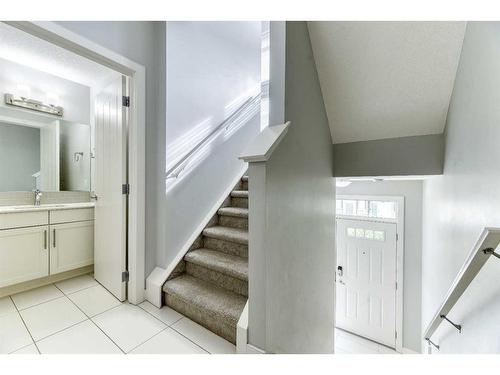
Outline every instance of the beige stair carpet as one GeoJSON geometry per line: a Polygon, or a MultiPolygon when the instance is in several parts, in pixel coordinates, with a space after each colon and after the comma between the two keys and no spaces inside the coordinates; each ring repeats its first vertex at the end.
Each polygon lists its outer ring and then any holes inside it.
{"type": "Polygon", "coordinates": [[[235,344],[236,340],[236,325],[248,298],[248,177],[244,175],[210,223],[203,231],[177,268],[175,273],[165,284],[163,288],[166,305],[183,314],[220,336],[235,344]]]}

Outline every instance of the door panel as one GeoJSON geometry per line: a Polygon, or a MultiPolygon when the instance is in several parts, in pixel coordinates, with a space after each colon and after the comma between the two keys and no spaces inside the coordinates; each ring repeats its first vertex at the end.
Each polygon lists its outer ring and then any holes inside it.
{"type": "Polygon", "coordinates": [[[80,222],[52,225],[50,227],[50,273],[51,275],[90,265],[94,262],[94,221],[84,221],[80,222]]]}
{"type": "Polygon", "coordinates": [[[357,220],[337,219],[337,268],[337,282],[336,286],[337,304],[336,323],[338,327],[389,346],[395,347],[396,309],[396,224],[357,220]]]}
{"type": "Polygon", "coordinates": [[[48,226],[37,226],[39,227],[24,228],[5,230],[0,230],[0,287],[11,285],[38,278],[44,277],[49,275],[48,226]]]}
{"type": "Polygon", "coordinates": [[[125,77],[119,77],[106,86],[96,97],[95,104],[95,138],[96,148],[95,161],[96,171],[95,192],[98,197],[95,208],[95,251],[94,260],[95,278],[121,301],[126,300],[126,283],[122,281],[122,272],[126,271],[126,195],[122,194],[122,184],[126,184],[126,138],[127,134],[126,121],[126,109],[122,104],[125,77]]]}

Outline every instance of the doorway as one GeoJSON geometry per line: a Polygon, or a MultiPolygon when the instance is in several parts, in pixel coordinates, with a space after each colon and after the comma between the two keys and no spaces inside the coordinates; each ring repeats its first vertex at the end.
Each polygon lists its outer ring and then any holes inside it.
{"type": "Polygon", "coordinates": [[[400,351],[402,350],[402,291],[404,212],[404,199],[400,197],[360,196],[337,196],[336,237],[337,254],[336,269],[336,327],[346,331],[400,351]]]}
{"type": "MultiPolygon", "coordinates": [[[[121,300],[125,299],[134,304],[139,304],[144,300],[145,290],[145,145],[145,67],[84,38],[52,22],[37,21],[33,22],[17,21],[4,21],[4,23],[100,65],[113,70],[128,79],[127,89],[129,93],[125,98],[122,93],[121,79],[115,86],[120,89],[120,93],[114,92],[113,100],[117,99],[115,111],[103,119],[113,125],[113,113],[120,114],[123,106],[127,106],[127,130],[114,134],[121,143],[121,133],[126,139],[126,143],[121,145],[122,149],[127,151],[128,160],[122,159],[118,161],[123,167],[121,174],[115,173],[114,183],[121,179],[118,185],[109,186],[113,193],[108,194],[113,203],[117,203],[125,213],[119,217],[114,228],[119,228],[124,235],[123,241],[115,246],[117,250],[112,257],[105,252],[102,260],[96,259],[96,278],[99,273],[98,268],[106,271],[106,282],[112,292],[121,300]],[[98,265],[97,261],[105,263],[98,265]]],[[[110,159],[108,167],[112,166],[114,160],[110,159]]],[[[96,203],[96,212],[102,204],[96,203]]],[[[104,247],[106,241],[101,241],[104,247]]],[[[107,186],[101,188],[106,190],[107,186]]]]}

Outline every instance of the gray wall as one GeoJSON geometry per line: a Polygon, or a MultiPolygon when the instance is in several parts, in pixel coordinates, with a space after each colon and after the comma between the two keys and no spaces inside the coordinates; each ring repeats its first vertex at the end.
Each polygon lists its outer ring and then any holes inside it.
{"type": "Polygon", "coordinates": [[[60,144],[60,191],[90,191],[90,137],[90,125],[73,123],[65,121],[60,121],[60,136],[59,140],[60,144]],[[73,158],[76,152],[83,152],[83,157],[82,155],[77,163],[73,158]]]}
{"type": "Polygon", "coordinates": [[[67,21],[58,23],[64,27],[145,66],[146,70],[146,163],[145,167],[146,175],[146,267],[145,274],[148,275],[154,267],[156,262],[156,254],[163,249],[162,234],[166,226],[164,213],[162,209],[165,205],[165,183],[164,179],[165,167],[165,88],[166,84],[165,77],[166,68],[165,63],[165,35],[166,29],[165,22],[136,22],[126,21],[122,22],[98,21],[67,21]]]}
{"type": "Polygon", "coordinates": [[[421,286],[422,234],[422,180],[404,181],[386,181],[381,182],[361,181],[355,181],[346,187],[336,189],[337,195],[376,195],[403,196],[405,200],[404,267],[404,291],[403,322],[403,347],[419,352],[421,348],[421,286]]]}
{"type": "MultiPolygon", "coordinates": [[[[444,174],[424,182],[423,239],[423,285],[422,317],[424,329],[441,303],[447,291],[484,226],[500,227],[500,149],[499,145],[500,127],[500,22],[469,22],[467,28],[463,48],[447,119],[444,174]]],[[[446,323],[433,335],[433,340],[441,345],[441,353],[500,353],[500,324],[497,318],[500,313],[499,261],[491,258],[449,314],[449,318],[464,326],[461,334],[446,323]]]]}
{"type": "Polygon", "coordinates": [[[0,192],[13,191],[29,191],[35,189],[35,180],[32,175],[40,170],[40,129],[10,124],[0,123],[0,192]]]}
{"type": "Polygon", "coordinates": [[[335,176],[339,177],[356,176],[379,176],[412,175],[433,175],[442,174],[443,169],[444,143],[444,138],[442,134],[432,135],[416,136],[348,143],[334,144],[335,176]]]}
{"type": "MultiPolygon", "coordinates": [[[[292,122],[289,132],[274,152],[266,167],[266,194],[267,230],[265,236],[265,250],[267,258],[267,267],[264,276],[267,280],[267,288],[250,297],[265,300],[267,327],[256,327],[251,323],[259,321],[249,316],[250,343],[270,352],[283,353],[332,353],[334,348],[334,227],[335,195],[331,138],[307,29],[306,22],[286,22],[285,119],[292,122]]],[[[249,315],[256,313],[249,308],[249,315]]]]}
{"type": "MultiPolygon", "coordinates": [[[[188,153],[248,99],[249,91],[260,89],[261,22],[167,22],[167,102],[166,147],[167,170],[171,169],[182,157],[188,153]]],[[[166,225],[163,231],[165,245],[157,255],[157,264],[164,269],[171,263],[224,192],[246,165],[237,158],[246,146],[260,131],[259,107],[256,111],[231,134],[226,132],[215,138],[177,178],[167,180],[166,225]]]]}

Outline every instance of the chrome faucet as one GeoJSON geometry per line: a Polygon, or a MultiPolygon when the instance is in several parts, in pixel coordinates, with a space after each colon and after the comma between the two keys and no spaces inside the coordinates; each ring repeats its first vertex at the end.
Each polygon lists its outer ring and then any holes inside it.
{"type": "Polygon", "coordinates": [[[34,192],[35,197],[34,198],[34,205],[36,206],[40,206],[42,193],[39,189],[36,189],[34,192]]]}

